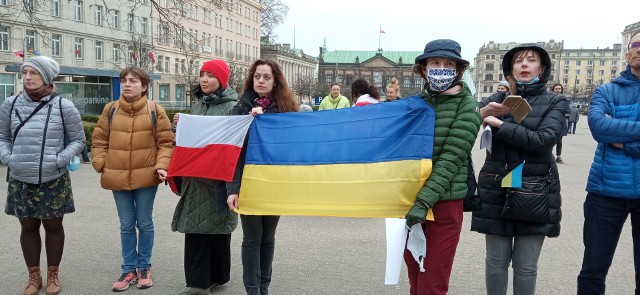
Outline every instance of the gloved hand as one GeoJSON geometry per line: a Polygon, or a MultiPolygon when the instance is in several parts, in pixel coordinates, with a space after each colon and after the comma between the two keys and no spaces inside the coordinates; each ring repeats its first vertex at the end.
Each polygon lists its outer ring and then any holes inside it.
{"type": "Polygon", "coordinates": [[[408,228],[410,228],[414,225],[418,223],[422,223],[426,221],[426,218],[429,207],[426,203],[421,201],[417,200],[415,204],[409,210],[405,217],[408,228]]]}

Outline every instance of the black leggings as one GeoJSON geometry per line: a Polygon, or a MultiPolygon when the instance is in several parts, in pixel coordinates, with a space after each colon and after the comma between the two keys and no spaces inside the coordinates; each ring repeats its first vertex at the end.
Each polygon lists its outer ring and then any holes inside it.
{"type": "Polygon", "coordinates": [[[42,224],[45,230],[45,244],[48,266],[59,266],[63,252],[65,236],[62,222],[64,217],[48,219],[20,218],[21,230],[20,241],[23,254],[27,267],[34,267],[40,265],[40,258],[42,243],[40,235],[40,225],[42,224]]]}
{"type": "Polygon", "coordinates": [[[560,157],[561,156],[562,148],[562,138],[561,136],[557,143],[556,148],[556,157],[560,157]]]}

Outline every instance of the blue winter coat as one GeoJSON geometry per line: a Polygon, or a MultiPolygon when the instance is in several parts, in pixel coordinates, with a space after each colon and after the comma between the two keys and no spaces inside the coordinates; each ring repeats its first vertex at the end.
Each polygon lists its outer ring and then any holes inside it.
{"type": "Polygon", "coordinates": [[[588,121],[592,135],[598,144],[590,171],[586,191],[607,196],[631,199],[640,197],[640,80],[632,74],[629,65],[626,70],[622,72],[621,76],[612,81],[597,88],[591,99],[588,117],[588,121]],[[619,149],[612,145],[620,142],[624,145],[624,149],[619,149]]]}

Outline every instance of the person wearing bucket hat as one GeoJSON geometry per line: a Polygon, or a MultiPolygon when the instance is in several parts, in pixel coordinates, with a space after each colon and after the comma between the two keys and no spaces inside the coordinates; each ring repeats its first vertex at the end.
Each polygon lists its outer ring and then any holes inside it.
{"type": "Polygon", "coordinates": [[[472,213],[471,230],[484,234],[486,243],[485,276],[487,294],[506,294],[508,282],[508,267],[511,261],[513,270],[513,294],[535,294],[538,260],[545,237],[556,237],[560,235],[561,203],[559,174],[552,150],[563,130],[565,114],[568,110],[568,102],[563,95],[549,91],[546,85],[551,75],[551,64],[548,52],[537,44],[530,43],[516,46],[506,53],[502,62],[504,74],[509,84],[509,93],[496,93],[478,103],[484,124],[491,126],[492,138],[492,152],[488,153],[478,179],[478,187],[482,208],[472,213]],[[515,120],[508,107],[501,104],[508,95],[518,95],[527,100],[533,110],[519,123],[515,120]],[[522,188],[502,188],[502,179],[522,164],[522,188]],[[520,204],[528,201],[532,195],[545,202],[533,207],[522,207],[510,200],[521,200],[520,204]]]}
{"type": "MultiPolygon", "coordinates": [[[[238,225],[238,215],[226,206],[227,194],[225,182],[216,180],[190,177],[182,177],[180,188],[180,198],[175,209],[171,226],[172,230],[185,234],[184,244],[184,270],[186,285],[189,289],[184,294],[209,294],[211,286],[225,285],[230,279],[231,255],[231,234],[238,225]]],[[[222,60],[214,59],[204,63],[200,69],[199,82],[192,90],[192,95],[199,100],[191,107],[190,115],[213,116],[227,116],[236,103],[238,96],[237,92],[228,85],[230,74],[229,66],[222,60]]],[[[177,113],[174,117],[174,127],[179,119],[177,113]]]]}
{"type": "Polygon", "coordinates": [[[415,59],[416,63],[413,67],[414,72],[426,80],[425,90],[419,96],[434,108],[436,115],[436,127],[433,148],[433,169],[429,177],[417,195],[414,204],[406,215],[407,225],[410,229],[415,225],[423,231],[428,249],[422,262],[423,272],[420,264],[415,260],[411,249],[405,249],[404,258],[408,271],[411,294],[447,294],[452,266],[462,227],[463,215],[463,199],[467,194],[466,183],[471,150],[475,142],[481,121],[477,111],[477,103],[468,86],[461,78],[469,63],[460,57],[460,44],[452,40],[444,39],[431,41],[425,46],[424,53],[415,59]],[[427,221],[426,217],[429,210],[435,215],[436,221],[427,221]]]}
{"type": "Polygon", "coordinates": [[[45,247],[47,258],[47,266],[46,294],[58,294],[61,289],[58,273],[64,249],[65,233],[63,225],[63,215],[75,212],[75,208],[70,177],[67,166],[82,150],[86,141],[80,114],[72,102],[55,94],[56,86],[53,81],[60,71],[56,61],[46,56],[37,56],[24,62],[20,69],[24,90],[20,95],[7,98],[0,107],[0,158],[3,164],[8,166],[7,182],[8,190],[5,213],[17,217],[21,227],[20,242],[29,277],[22,294],[38,294],[39,289],[43,287],[43,281],[40,270],[40,261],[42,244],[40,230],[43,226],[46,237],[45,247]]]}

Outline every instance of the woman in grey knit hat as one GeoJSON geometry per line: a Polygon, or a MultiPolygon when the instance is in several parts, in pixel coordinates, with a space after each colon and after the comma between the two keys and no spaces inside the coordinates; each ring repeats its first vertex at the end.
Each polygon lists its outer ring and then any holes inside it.
{"type": "Polygon", "coordinates": [[[17,217],[21,225],[20,243],[29,274],[29,278],[23,294],[36,294],[43,285],[40,269],[40,259],[42,244],[39,227],[44,226],[46,237],[47,271],[46,294],[58,294],[61,289],[58,277],[58,271],[63,251],[65,236],[62,222],[64,214],[75,212],[69,173],[66,167],[73,157],[81,152],[85,144],[85,137],[79,113],[71,101],[55,95],[56,86],[52,83],[60,70],[56,61],[48,57],[39,56],[22,63],[21,72],[24,88],[21,94],[7,98],[0,107],[0,161],[8,167],[8,190],[5,213],[17,217]]]}

